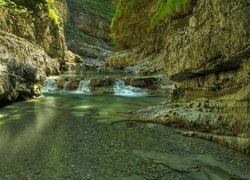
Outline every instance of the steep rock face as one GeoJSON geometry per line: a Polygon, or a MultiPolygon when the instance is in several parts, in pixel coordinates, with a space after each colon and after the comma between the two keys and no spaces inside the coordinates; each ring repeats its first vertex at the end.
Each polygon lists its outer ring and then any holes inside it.
{"type": "MultiPolygon", "coordinates": [[[[150,75],[159,74],[164,71],[163,56],[163,50],[164,44],[163,39],[165,33],[167,32],[166,27],[161,32],[155,28],[150,28],[150,21],[154,14],[157,7],[157,0],[150,1],[139,1],[133,7],[129,7],[126,13],[124,13],[118,16],[116,21],[112,22],[112,37],[115,42],[115,46],[118,53],[116,52],[112,54],[106,59],[106,63],[108,67],[127,70],[136,72],[142,75],[150,75]]],[[[124,6],[130,2],[129,0],[124,0],[124,6]]]]}
{"type": "Polygon", "coordinates": [[[43,87],[43,83],[46,78],[46,74],[54,74],[59,73],[59,64],[57,60],[51,58],[41,49],[27,41],[12,34],[0,31],[0,93],[1,105],[3,105],[9,101],[13,101],[17,99],[24,99],[40,95],[42,92],[43,87]]]}
{"type": "Polygon", "coordinates": [[[103,61],[107,56],[114,49],[111,45],[111,40],[109,36],[110,32],[111,17],[103,14],[113,14],[114,12],[116,2],[110,0],[106,0],[103,2],[98,2],[83,0],[77,1],[67,1],[68,10],[69,14],[69,18],[66,25],[66,33],[67,45],[70,50],[75,53],[85,58],[85,63],[90,62],[87,60],[99,60],[103,61]],[[99,7],[103,5],[105,4],[105,7],[99,7]]]}
{"type": "MultiPolygon", "coordinates": [[[[60,63],[62,66],[66,62],[75,62],[75,60],[80,58],[67,50],[64,37],[63,27],[56,24],[46,12],[37,12],[38,14],[31,15],[26,12],[22,12],[13,8],[0,8],[0,52],[0,92],[1,106],[10,101],[14,101],[18,99],[24,99],[40,95],[42,91],[44,81],[47,75],[56,74],[60,73],[60,63]]],[[[56,4],[58,12],[63,9],[63,1],[61,1],[56,4]]]]}
{"type": "MultiPolygon", "coordinates": [[[[143,39],[140,32],[134,30],[141,28],[138,18],[138,27],[129,26],[132,30],[127,29],[126,32],[132,37],[123,41],[123,35],[119,35],[119,29],[114,31],[114,36],[118,45],[118,49],[122,50],[131,48],[136,49],[138,53],[131,54],[132,50],[121,51],[108,59],[108,65],[118,67],[121,63],[123,68],[139,62],[143,60],[148,61],[150,56],[153,59],[149,63],[155,62],[158,56],[164,65],[164,70],[169,77],[169,81],[176,83],[176,88],[173,92],[171,102],[164,105],[138,112],[146,118],[166,124],[180,127],[184,127],[206,133],[213,133],[209,135],[199,134],[198,136],[221,143],[233,148],[249,154],[250,142],[250,116],[249,93],[250,89],[249,85],[250,81],[250,24],[248,20],[250,16],[250,1],[240,0],[235,1],[225,0],[201,0],[195,1],[193,11],[183,16],[172,18],[168,17],[163,21],[147,31],[143,39]],[[130,58],[135,60],[125,63],[116,57],[123,56],[125,60],[129,51],[130,53],[130,58]],[[134,43],[128,44],[129,41],[133,42],[134,37],[138,38],[138,44],[134,43]]],[[[143,8],[148,12],[147,19],[151,19],[157,6],[156,0],[150,7],[145,1],[144,6],[140,5],[139,7],[143,8]]],[[[121,16],[119,20],[123,20],[126,25],[132,25],[121,16]]],[[[136,17],[137,11],[132,11],[136,17]]],[[[140,8],[136,7],[140,13],[140,8]]]]}

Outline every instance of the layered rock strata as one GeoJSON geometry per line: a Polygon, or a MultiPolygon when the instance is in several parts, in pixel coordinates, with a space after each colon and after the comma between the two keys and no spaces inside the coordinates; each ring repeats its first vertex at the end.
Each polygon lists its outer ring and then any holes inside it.
{"type": "Polygon", "coordinates": [[[107,14],[113,13],[116,2],[111,1],[107,0],[103,2],[95,2],[80,0],[82,1],[73,1],[67,0],[68,11],[69,17],[66,24],[66,33],[67,45],[70,50],[75,53],[83,57],[85,61],[86,66],[90,66],[87,64],[94,64],[98,66],[103,64],[105,59],[113,50],[111,40],[109,36],[110,34],[110,30],[111,18],[107,14]],[[97,7],[104,4],[106,1],[105,7],[97,7]]]}
{"type": "MultiPolygon", "coordinates": [[[[37,12],[37,14],[29,14],[27,11],[23,12],[14,8],[2,8],[1,6],[0,11],[0,79],[0,95],[1,105],[4,105],[8,102],[24,99],[37,96],[41,94],[46,76],[60,73],[60,68],[65,67],[65,62],[71,62],[73,63],[80,58],[74,54],[67,50],[63,32],[62,19],[60,25],[56,24],[49,16],[48,12],[37,12]]],[[[64,6],[61,0],[54,8],[58,8],[58,13],[62,10],[64,6]]]]}
{"type": "MultiPolygon", "coordinates": [[[[139,43],[127,44],[128,39],[123,43],[122,38],[119,34],[115,34],[119,48],[123,51],[126,44],[127,48],[140,49],[135,56],[130,57],[130,59],[139,59],[136,57],[154,57],[152,61],[155,62],[155,57],[159,57],[164,64],[164,71],[169,77],[169,81],[175,83],[176,87],[173,92],[171,100],[157,107],[152,107],[136,113],[143,115],[146,119],[179,127],[183,127],[197,131],[194,135],[218,142],[248,154],[250,154],[250,98],[249,94],[250,90],[250,24],[248,20],[250,16],[250,1],[240,0],[235,1],[225,0],[199,0],[194,3],[193,11],[186,15],[172,18],[168,17],[163,21],[146,32],[143,39],[135,30],[141,28],[138,18],[138,27],[126,31],[127,35],[131,35],[131,40],[135,37],[139,37],[139,43]]],[[[137,6],[138,12],[149,12],[147,18],[151,20],[158,3],[149,4],[145,1],[143,5],[137,6]]],[[[116,59],[117,55],[121,56],[132,50],[127,50],[119,53],[109,59],[109,64],[119,64],[120,60],[116,59]]],[[[121,18],[127,25],[132,25],[125,18],[121,18]]],[[[134,11],[134,22],[136,22],[136,11],[134,11]]],[[[130,62],[122,66],[128,66],[134,63],[130,62]]]]}
{"type": "Polygon", "coordinates": [[[0,30],[0,93],[1,105],[3,105],[9,101],[13,101],[19,99],[25,99],[42,94],[43,84],[46,78],[46,74],[59,74],[59,62],[55,59],[51,59],[44,50],[41,49],[29,42],[12,34],[0,30]]]}

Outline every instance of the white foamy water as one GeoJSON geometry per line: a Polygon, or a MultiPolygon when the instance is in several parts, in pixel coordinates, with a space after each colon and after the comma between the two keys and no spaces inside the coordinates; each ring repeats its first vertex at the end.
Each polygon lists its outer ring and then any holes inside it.
{"type": "Polygon", "coordinates": [[[81,80],[79,84],[78,91],[90,93],[88,92],[91,92],[90,87],[90,80],[81,80]]]}
{"type": "Polygon", "coordinates": [[[69,86],[71,82],[70,80],[66,81],[65,82],[63,87],[63,91],[64,89],[65,91],[69,89],[69,86]]]}
{"type": "Polygon", "coordinates": [[[139,88],[133,87],[129,85],[130,86],[126,86],[124,81],[118,79],[118,81],[117,79],[113,88],[114,92],[114,95],[125,96],[146,96],[147,94],[148,93],[139,88]]]}
{"type": "Polygon", "coordinates": [[[44,91],[53,91],[57,89],[57,87],[56,83],[54,79],[47,79],[45,82],[45,86],[44,91]]]}

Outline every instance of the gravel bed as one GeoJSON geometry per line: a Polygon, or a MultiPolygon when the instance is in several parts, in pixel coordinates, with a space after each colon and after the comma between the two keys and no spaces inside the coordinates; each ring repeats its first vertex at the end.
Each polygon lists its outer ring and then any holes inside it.
{"type": "MultiPolygon", "coordinates": [[[[205,155],[214,159],[231,169],[250,178],[249,174],[250,170],[250,157],[243,154],[227,148],[221,145],[197,138],[183,136],[177,129],[156,124],[137,122],[128,125],[127,122],[107,123],[102,123],[98,121],[100,112],[98,108],[74,109],[70,107],[70,101],[67,107],[63,105],[54,110],[53,121],[49,119],[49,124],[40,130],[40,124],[32,121],[36,115],[30,112],[25,118],[26,125],[23,121],[14,121],[4,126],[0,126],[0,143],[4,141],[2,136],[9,139],[16,138],[4,147],[0,147],[0,179],[51,179],[55,180],[64,179],[119,180],[155,180],[159,179],[164,180],[184,180],[198,179],[189,176],[186,172],[177,171],[163,163],[157,163],[151,159],[136,155],[135,151],[146,152],[151,152],[169,155],[177,155],[180,157],[195,157],[199,155],[205,155]],[[22,129],[15,133],[12,128],[16,126],[22,129]],[[20,141],[22,145],[16,147],[15,145],[20,141]],[[61,113],[66,110],[69,113],[61,113]],[[12,132],[7,135],[6,132],[12,132]],[[31,138],[37,136],[34,140],[31,138]]],[[[47,107],[42,113],[48,117],[52,117],[48,108],[52,108],[55,106],[47,107]]]]}

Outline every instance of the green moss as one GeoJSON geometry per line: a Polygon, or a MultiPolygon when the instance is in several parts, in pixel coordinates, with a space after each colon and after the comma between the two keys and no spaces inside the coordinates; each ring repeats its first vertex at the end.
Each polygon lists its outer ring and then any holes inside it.
{"type": "Polygon", "coordinates": [[[191,4],[192,0],[159,0],[158,3],[158,7],[156,12],[151,21],[151,26],[153,26],[162,20],[167,16],[173,17],[186,14],[190,11],[191,7],[191,4]]]}

